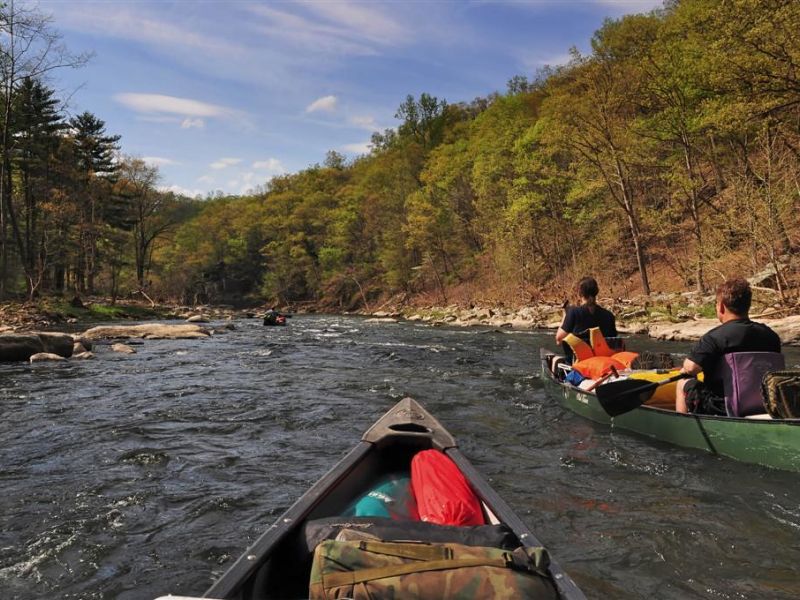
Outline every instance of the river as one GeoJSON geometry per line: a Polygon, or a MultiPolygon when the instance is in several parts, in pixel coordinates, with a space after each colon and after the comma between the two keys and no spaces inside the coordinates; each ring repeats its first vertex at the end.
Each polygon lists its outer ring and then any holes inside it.
{"type": "MultiPolygon", "coordinates": [[[[596,425],[562,409],[538,379],[538,346],[552,343],[550,334],[491,330],[435,328],[413,323],[371,323],[357,317],[295,316],[286,327],[263,327],[258,320],[238,320],[235,331],[205,340],[147,341],[132,355],[117,354],[98,344],[94,361],[0,365],[0,596],[5,599],[152,599],[164,594],[200,595],[270,523],[354,445],[366,428],[403,396],[415,397],[451,431],[468,457],[591,598],[730,598],[800,598],[800,477],[663,444],[596,425]]],[[[633,338],[628,347],[684,352],[689,346],[633,338]]],[[[800,352],[790,349],[789,365],[800,366],[800,352]]]]}

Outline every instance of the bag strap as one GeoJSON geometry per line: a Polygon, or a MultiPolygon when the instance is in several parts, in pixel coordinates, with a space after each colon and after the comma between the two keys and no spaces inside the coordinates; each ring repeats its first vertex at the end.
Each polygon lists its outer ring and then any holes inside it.
{"type": "Polygon", "coordinates": [[[446,560],[425,561],[365,569],[349,572],[339,572],[322,576],[322,583],[325,588],[333,588],[386,578],[395,577],[414,573],[472,567],[492,567],[509,568],[513,566],[513,561],[508,553],[504,553],[505,558],[491,558],[483,557],[446,560]]]}
{"type": "Polygon", "coordinates": [[[452,560],[453,556],[453,552],[451,548],[441,545],[435,545],[423,542],[405,542],[401,543],[395,542],[374,541],[364,540],[359,543],[359,549],[364,552],[391,556],[421,561],[452,560]]]}

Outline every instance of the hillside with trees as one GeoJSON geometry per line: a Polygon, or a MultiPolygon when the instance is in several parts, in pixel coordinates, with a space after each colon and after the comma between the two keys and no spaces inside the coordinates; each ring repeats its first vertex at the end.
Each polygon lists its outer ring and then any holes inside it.
{"type": "Polygon", "coordinates": [[[545,297],[561,297],[577,277],[593,272],[613,295],[626,296],[661,291],[708,290],[729,273],[749,275],[769,266],[774,270],[779,300],[796,302],[799,278],[791,259],[800,242],[800,4],[789,0],[682,0],[655,12],[607,21],[591,40],[591,54],[573,51],[571,62],[531,77],[513,76],[505,92],[452,104],[429,94],[406,98],[397,109],[398,128],[373,134],[370,153],[351,161],[331,150],[322,164],[270,180],[262,193],[196,201],[158,191],[158,171],[139,160],[119,155],[119,139],[105,130],[103,121],[89,112],[66,120],[40,73],[9,62],[9,48],[3,48],[2,222],[0,228],[0,294],[60,292],[134,294],[180,302],[309,304],[330,310],[373,309],[387,301],[442,304],[476,302],[521,305],[545,297]]]}

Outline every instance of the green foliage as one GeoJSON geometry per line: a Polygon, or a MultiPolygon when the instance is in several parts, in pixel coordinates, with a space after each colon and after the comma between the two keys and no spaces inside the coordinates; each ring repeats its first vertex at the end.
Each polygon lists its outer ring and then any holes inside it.
{"type": "Polygon", "coordinates": [[[6,282],[28,280],[28,287],[91,289],[95,275],[102,286],[122,292],[147,286],[153,293],[187,302],[251,300],[306,302],[346,309],[369,303],[380,294],[423,293],[446,303],[454,285],[523,302],[542,294],[542,288],[592,272],[604,273],[619,289],[648,291],[654,264],[668,268],[683,285],[705,290],[726,266],[723,257],[735,252],[753,269],[767,261],[774,264],[800,242],[798,181],[800,137],[800,3],[789,0],[681,0],[651,13],[606,21],[591,39],[592,52],[584,56],[573,50],[570,64],[509,80],[506,92],[452,105],[429,94],[407,96],[397,110],[398,128],[372,134],[370,153],[351,161],[331,150],[321,165],[271,179],[261,194],[193,202],[156,191],[157,173],[134,159],[112,163],[119,138],[105,132],[103,121],[88,112],[72,119],[66,132],[52,92],[34,79],[20,86],[14,101],[15,153],[12,197],[3,204],[15,246],[6,244],[10,266],[23,265],[5,278],[6,282]]]}

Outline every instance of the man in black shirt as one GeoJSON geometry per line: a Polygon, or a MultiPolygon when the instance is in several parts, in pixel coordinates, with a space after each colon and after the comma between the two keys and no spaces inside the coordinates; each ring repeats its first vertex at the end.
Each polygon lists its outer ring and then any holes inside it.
{"type": "Polygon", "coordinates": [[[696,344],[683,364],[680,372],[690,375],[704,374],[704,381],[700,382],[696,378],[679,380],[676,390],[676,411],[683,413],[689,412],[726,415],[722,366],[725,354],[737,352],[781,352],[781,341],[778,335],[766,325],[751,321],[748,316],[752,298],[752,293],[748,282],[740,277],[726,281],[718,286],[716,296],[716,314],[722,324],[706,333],[696,344]]]}

